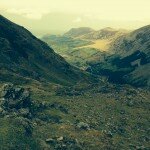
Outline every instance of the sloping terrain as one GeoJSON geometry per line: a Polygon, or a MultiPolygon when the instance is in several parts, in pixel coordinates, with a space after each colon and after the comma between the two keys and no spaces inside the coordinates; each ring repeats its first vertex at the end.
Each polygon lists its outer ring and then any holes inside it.
{"type": "MultiPolygon", "coordinates": [[[[82,72],[71,66],[60,56],[57,54],[43,42],[39,40],[24,28],[14,24],[1,16],[0,19],[0,70],[0,150],[101,150],[119,150],[138,149],[149,150],[149,123],[150,93],[147,89],[135,88],[129,85],[111,84],[103,77],[96,82],[81,82],[81,80],[88,79],[82,72]],[[17,85],[11,84],[10,82],[17,83],[17,85]],[[18,86],[19,82],[22,86],[18,86]],[[70,83],[77,83],[74,85],[70,83]]],[[[71,49],[71,53],[76,57],[79,55],[86,60],[89,57],[90,62],[104,62],[109,58],[106,54],[101,52],[97,53],[94,48],[93,50],[87,48],[76,51],[75,49],[71,49]]],[[[111,68],[113,59],[115,64],[121,56],[116,54],[112,57],[111,55],[109,64],[111,68]]],[[[76,41],[72,40],[68,43],[75,45],[85,44],[84,41],[78,40],[76,41]]],[[[135,54],[123,59],[123,63],[135,57],[135,54]]],[[[142,54],[138,55],[136,53],[136,57],[140,57],[144,58],[142,54]]],[[[63,43],[63,39],[59,39],[63,43]]]]}
{"type": "Polygon", "coordinates": [[[109,83],[105,84],[101,82],[96,84],[91,84],[82,86],[81,84],[71,87],[61,87],[57,85],[46,84],[42,85],[39,81],[31,84],[26,84],[24,88],[16,86],[0,85],[0,93],[3,101],[0,104],[0,150],[11,149],[19,149],[26,150],[27,148],[31,150],[41,150],[45,149],[50,150],[58,150],[62,149],[69,150],[97,150],[102,149],[106,150],[131,149],[142,149],[149,150],[149,103],[150,93],[144,90],[135,88],[129,86],[113,85],[109,83]],[[28,89],[32,92],[30,96],[28,94],[28,89]],[[26,103],[19,103],[26,101],[28,105],[23,105],[26,103]]]}
{"type": "Polygon", "coordinates": [[[80,38],[75,39],[71,37],[62,36],[52,35],[47,35],[43,37],[42,36],[42,40],[46,42],[49,45],[54,48],[54,50],[61,55],[65,54],[66,53],[71,49],[72,49],[88,45],[93,44],[91,41],[79,39],[80,38]]]}
{"type": "Polygon", "coordinates": [[[73,28],[69,30],[69,31],[64,34],[64,36],[69,37],[73,37],[74,38],[82,36],[89,33],[94,32],[94,30],[88,27],[82,27],[78,28],[73,28]]]}
{"type": "Polygon", "coordinates": [[[124,35],[118,38],[113,42],[111,44],[110,49],[114,54],[106,58],[104,62],[98,62],[94,64],[91,63],[91,67],[87,69],[95,74],[108,75],[110,80],[120,83],[120,82],[125,83],[129,83],[138,86],[150,86],[150,26],[145,26],[126,35],[124,35]]]}
{"type": "Polygon", "coordinates": [[[94,31],[90,33],[84,35],[79,38],[81,38],[85,40],[89,40],[93,42],[94,43],[83,47],[89,47],[99,49],[100,51],[104,51],[109,52],[111,43],[113,43],[114,40],[121,36],[126,34],[127,33],[129,32],[126,30],[120,29],[116,30],[118,29],[114,29],[112,28],[108,27],[97,31],[94,31]]]}
{"type": "Polygon", "coordinates": [[[118,30],[108,27],[97,31],[94,31],[85,35],[82,36],[83,39],[88,39],[95,40],[102,39],[100,40],[105,39],[114,39],[116,37],[123,35],[128,31],[125,30],[118,29],[120,30],[118,30]]]}
{"type": "Polygon", "coordinates": [[[68,84],[72,84],[78,82],[78,81],[83,79],[82,76],[86,77],[82,72],[75,68],[69,65],[64,59],[64,58],[55,53],[49,46],[34,36],[28,31],[26,29],[11,22],[2,16],[0,16],[0,80],[11,81],[9,80],[17,81],[17,77],[21,80],[26,80],[26,78],[30,78],[43,81],[50,81],[56,83],[68,84]]]}
{"type": "Polygon", "coordinates": [[[117,30],[110,28],[105,28],[101,30],[91,32],[86,34],[80,35],[76,38],[63,36],[54,39],[54,38],[47,37],[47,43],[49,44],[53,43],[52,47],[62,56],[70,63],[75,66],[81,68],[85,70],[87,67],[87,71],[93,73],[91,74],[108,76],[109,80],[114,82],[121,83],[128,83],[137,86],[150,86],[150,70],[149,66],[150,58],[150,26],[146,26],[131,32],[124,30],[117,30]],[[58,39],[61,38],[67,40],[62,44],[59,45],[58,43],[63,43],[58,39]],[[71,39],[71,43],[67,42],[71,39]],[[63,49],[60,48],[63,47],[63,49]]]}
{"type": "Polygon", "coordinates": [[[51,35],[47,35],[42,38],[42,40],[52,46],[53,49],[62,56],[71,64],[80,68],[86,68],[88,67],[88,63],[86,62],[93,60],[100,60],[100,58],[104,51],[108,52],[109,54],[108,50],[111,42],[112,43],[117,37],[124,35],[128,31],[121,30],[117,30],[110,28],[105,28],[98,31],[93,30],[89,28],[87,28],[81,27],[83,28],[78,28],[72,29],[63,35],[61,36],[51,35]]]}
{"type": "Polygon", "coordinates": [[[80,28],[72,29],[63,35],[66,37],[71,37],[77,39],[81,39],[86,41],[87,40],[92,42],[84,46],[84,45],[79,47],[82,48],[83,48],[87,47],[99,49],[101,51],[106,51],[108,50],[110,45],[114,40],[123,35],[124,35],[129,32],[129,31],[121,29],[114,29],[109,27],[96,31],[97,30],[92,30],[91,28],[90,32],[84,32],[84,27],[80,28]],[[77,34],[79,32],[80,30],[80,34],[77,34]],[[74,35],[76,32],[76,36],[74,36],[74,35]],[[73,34],[72,36],[71,34],[72,32],[73,34]]]}
{"type": "Polygon", "coordinates": [[[146,26],[145,26],[136,30],[125,35],[115,40],[113,44],[112,42],[111,50],[112,49],[116,52],[124,57],[129,55],[139,50],[139,51],[144,52],[148,56],[150,52],[149,48],[150,42],[150,25],[146,26]]]}

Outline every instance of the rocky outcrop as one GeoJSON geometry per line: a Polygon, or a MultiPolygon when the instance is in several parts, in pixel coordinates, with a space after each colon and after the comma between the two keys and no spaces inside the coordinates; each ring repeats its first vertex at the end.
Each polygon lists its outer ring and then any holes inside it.
{"type": "Polygon", "coordinates": [[[90,130],[90,126],[86,123],[82,122],[80,122],[77,124],[77,128],[78,128],[82,130],[90,130]]]}
{"type": "Polygon", "coordinates": [[[1,91],[0,106],[0,117],[4,118],[13,119],[18,127],[23,127],[26,135],[31,137],[33,129],[32,116],[32,112],[31,108],[33,103],[32,102],[30,97],[30,93],[29,89],[27,89],[17,86],[12,85],[14,84],[4,84],[1,91]]]}
{"type": "Polygon", "coordinates": [[[32,102],[30,97],[30,93],[29,89],[25,89],[21,87],[17,86],[15,86],[12,84],[4,84],[2,88],[1,94],[0,105],[0,112],[2,116],[21,116],[27,118],[31,118],[32,116],[31,110],[32,102]]]}

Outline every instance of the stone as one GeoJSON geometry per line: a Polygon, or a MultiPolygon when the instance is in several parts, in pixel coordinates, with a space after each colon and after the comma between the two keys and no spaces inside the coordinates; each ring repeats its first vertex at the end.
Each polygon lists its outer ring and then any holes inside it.
{"type": "Polygon", "coordinates": [[[19,113],[23,116],[25,117],[29,115],[30,113],[28,108],[23,108],[19,110],[19,113]]]}
{"type": "Polygon", "coordinates": [[[55,140],[51,138],[49,138],[45,140],[46,142],[50,144],[54,144],[55,142],[55,140]]]}
{"type": "Polygon", "coordinates": [[[57,141],[62,141],[64,139],[61,135],[61,137],[57,138],[57,141]]]}
{"type": "Polygon", "coordinates": [[[22,96],[22,100],[23,99],[29,98],[30,94],[30,93],[28,90],[24,90],[24,91],[21,96],[22,96]]]}
{"type": "Polygon", "coordinates": [[[90,127],[87,123],[81,122],[80,121],[77,125],[77,126],[79,129],[88,130],[90,129],[90,127]]]}
{"type": "Polygon", "coordinates": [[[127,106],[132,107],[134,106],[134,102],[131,100],[127,102],[127,106]]]}
{"type": "Polygon", "coordinates": [[[147,148],[144,146],[136,146],[136,150],[145,150],[147,148]]]}
{"type": "Polygon", "coordinates": [[[13,89],[11,88],[13,88],[13,84],[4,84],[2,88],[1,96],[4,97],[9,97],[11,94],[13,89]]]}
{"type": "Polygon", "coordinates": [[[113,133],[110,131],[107,133],[106,134],[107,136],[111,138],[113,137],[113,133]]]}

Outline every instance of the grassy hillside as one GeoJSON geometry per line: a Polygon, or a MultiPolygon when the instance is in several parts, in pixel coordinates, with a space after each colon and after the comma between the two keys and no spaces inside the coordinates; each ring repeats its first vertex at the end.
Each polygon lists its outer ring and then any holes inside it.
{"type": "Polygon", "coordinates": [[[61,36],[53,35],[47,35],[45,36],[41,39],[50,45],[54,48],[56,52],[62,55],[66,53],[71,49],[88,45],[93,44],[91,41],[79,39],[75,39],[70,37],[61,36]]]}
{"type": "MultiPolygon", "coordinates": [[[[70,65],[59,55],[57,54],[46,44],[32,35],[29,31],[9,21],[0,15],[0,105],[0,150],[101,150],[129,150],[139,149],[149,150],[149,124],[150,120],[149,115],[150,102],[149,104],[150,94],[149,90],[137,88],[127,85],[121,85],[121,77],[128,72],[131,76],[134,71],[138,75],[136,66],[139,61],[129,64],[134,60],[141,60],[142,63],[139,67],[149,67],[149,63],[145,62],[147,56],[145,51],[136,51],[131,55],[124,57],[120,57],[124,55],[117,54],[111,55],[105,52],[98,51],[100,49],[82,47],[92,42],[81,39],[76,39],[64,36],[60,37],[54,36],[50,37],[50,43],[54,42],[51,47],[55,47],[61,54],[65,54],[68,61],[75,65],[85,69],[89,66],[88,71],[94,74],[108,76],[111,74],[114,79],[120,80],[118,84],[109,83],[105,77],[96,78],[70,65]]],[[[139,76],[139,81],[145,84],[141,78],[139,76]]],[[[144,75],[148,75],[148,69],[146,74],[144,71],[144,75]]],[[[47,40],[49,41],[49,37],[44,37],[47,40]]]]}
{"type": "MultiPolygon", "coordinates": [[[[84,35],[88,35],[88,33],[83,33],[78,36],[74,37],[70,37],[67,31],[67,34],[62,35],[64,36],[48,35],[43,37],[42,40],[49,44],[57,53],[58,53],[63,57],[71,64],[74,66],[84,69],[85,69],[89,66],[88,63],[88,62],[93,61],[98,61],[102,59],[102,60],[105,59],[101,56],[106,55],[108,54],[106,53],[105,55],[104,51],[107,51],[112,40],[108,39],[100,39],[96,40],[92,39],[86,39],[82,36],[84,35]]],[[[94,32],[96,32],[97,31],[92,31],[91,34],[94,32]]],[[[82,28],[79,28],[80,32],[82,28]]],[[[76,31],[78,29],[77,27],[76,31]]]]}
{"type": "Polygon", "coordinates": [[[2,16],[0,16],[0,51],[0,70],[1,80],[5,80],[6,81],[12,79],[13,81],[19,77],[19,79],[22,79],[27,80],[27,78],[31,78],[37,80],[44,81],[48,81],[56,83],[67,84],[73,84],[79,81],[80,80],[86,80],[87,76],[82,72],[76,68],[71,66],[66,62],[64,58],[57,54],[45,43],[38,39],[23,27],[17,25],[8,20],[2,16]]]}
{"type": "Polygon", "coordinates": [[[20,119],[20,117],[9,113],[7,117],[0,117],[1,122],[0,125],[0,141],[1,149],[13,149],[20,148],[24,150],[28,147],[28,149],[38,149],[57,150],[61,149],[72,150],[78,149],[83,150],[99,150],[99,148],[109,150],[107,149],[112,149],[116,150],[121,149],[149,149],[149,136],[148,132],[149,112],[149,104],[150,92],[140,89],[135,89],[129,86],[113,85],[100,82],[96,84],[82,85],[81,84],[71,87],[64,87],[53,84],[42,84],[38,82],[32,82],[32,84],[24,85],[24,87],[32,91],[31,97],[34,108],[33,111],[34,116],[28,120],[32,126],[32,136],[26,133],[29,126],[24,126],[23,123],[24,119],[20,119]]]}
{"type": "Polygon", "coordinates": [[[74,38],[85,35],[89,33],[94,32],[94,30],[88,27],[82,27],[78,28],[73,28],[69,30],[69,31],[64,34],[64,36],[69,37],[73,37],[74,38]]]}
{"type": "Polygon", "coordinates": [[[124,30],[117,30],[110,28],[105,28],[101,30],[97,31],[93,31],[89,33],[83,34],[75,37],[75,38],[67,36],[53,37],[47,37],[47,40],[43,40],[52,45],[56,52],[59,52],[61,56],[62,56],[70,63],[75,66],[83,69],[87,69],[87,71],[93,74],[106,76],[110,79],[108,80],[119,83],[128,83],[137,86],[150,86],[149,62],[150,58],[149,50],[150,40],[150,31],[149,33],[150,26],[147,26],[131,32],[124,30]],[[60,48],[63,47],[63,49],[60,48]]]}
{"type": "Polygon", "coordinates": [[[45,36],[41,39],[44,41],[50,45],[51,45],[52,48],[63,57],[71,64],[74,66],[81,68],[85,68],[87,67],[87,63],[86,62],[94,57],[96,56],[94,55],[101,55],[101,53],[98,49],[94,48],[87,47],[90,45],[95,43],[93,42],[88,40],[84,40],[77,38],[75,39],[71,37],[60,36],[52,35],[47,35],[49,36],[45,36]]]}
{"type": "Polygon", "coordinates": [[[110,57],[105,58],[105,61],[100,61],[96,63],[95,62],[90,64],[92,66],[88,68],[88,71],[93,72],[91,73],[102,75],[106,75],[108,76],[110,81],[113,81],[119,83],[127,83],[131,84],[135,86],[141,86],[150,87],[150,58],[149,60],[150,52],[150,47],[149,49],[150,41],[150,26],[146,26],[141,28],[118,38],[113,42],[112,41],[110,48],[108,49],[114,53],[115,54],[108,56],[110,57]]]}
{"type": "Polygon", "coordinates": [[[107,39],[113,39],[125,34],[126,33],[128,32],[125,30],[120,29],[118,30],[108,27],[97,31],[94,31],[90,33],[83,35],[82,38],[85,39],[97,40],[100,39],[98,40],[102,39],[100,40],[107,39]]]}
{"type": "Polygon", "coordinates": [[[78,67],[85,70],[89,66],[88,62],[93,61],[95,62],[98,61],[104,60],[104,55],[108,55],[112,51],[108,51],[111,44],[116,38],[125,34],[126,34],[127,31],[121,30],[117,30],[110,28],[105,28],[98,31],[93,30],[89,28],[80,27],[82,28],[77,28],[69,30],[68,32],[61,36],[51,35],[44,36],[42,39],[44,41],[49,45],[58,53],[65,58],[68,62],[74,66],[78,67]]]}

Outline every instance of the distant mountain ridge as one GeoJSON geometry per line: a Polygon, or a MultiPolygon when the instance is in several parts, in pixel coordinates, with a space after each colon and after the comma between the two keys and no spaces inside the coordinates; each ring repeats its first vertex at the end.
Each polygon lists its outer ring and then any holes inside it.
{"type": "Polygon", "coordinates": [[[81,27],[79,28],[73,28],[69,30],[69,31],[64,34],[64,36],[78,38],[86,39],[87,40],[93,40],[104,39],[108,39],[116,37],[123,35],[129,31],[122,29],[114,29],[110,27],[107,27],[99,30],[95,30],[91,28],[85,27],[81,27]]]}
{"type": "Polygon", "coordinates": [[[133,85],[140,86],[146,86],[150,87],[150,25],[143,27],[134,31],[121,36],[111,43],[110,50],[114,53],[108,57],[106,57],[104,62],[98,62],[97,60],[97,64],[92,65],[90,69],[88,70],[94,72],[92,73],[107,75],[111,78],[112,81],[122,82],[125,83],[129,83],[133,85]]]}
{"type": "Polygon", "coordinates": [[[127,34],[115,40],[112,44],[111,49],[115,50],[113,51],[123,56],[124,55],[128,55],[132,53],[137,51],[138,50],[147,54],[148,56],[150,52],[149,47],[150,49],[149,44],[150,46],[150,25],[143,27],[127,34]],[[121,51],[119,50],[122,49],[121,51]]]}
{"type": "Polygon", "coordinates": [[[73,37],[75,37],[73,38],[79,37],[84,35],[95,31],[94,29],[87,27],[82,27],[78,28],[73,28],[71,29],[62,36],[73,37]]]}
{"type": "Polygon", "coordinates": [[[83,36],[82,38],[87,39],[91,39],[95,40],[99,39],[103,40],[101,39],[112,39],[120,36],[125,34],[125,33],[128,31],[124,30],[119,29],[119,30],[108,27],[97,31],[95,31],[93,32],[83,36]]]}

